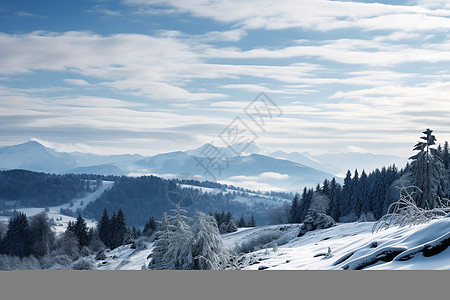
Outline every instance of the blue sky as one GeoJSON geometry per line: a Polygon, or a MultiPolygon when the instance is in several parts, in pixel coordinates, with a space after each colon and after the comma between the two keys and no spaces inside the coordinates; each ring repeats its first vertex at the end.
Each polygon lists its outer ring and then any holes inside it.
{"type": "Polygon", "coordinates": [[[434,129],[439,141],[450,140],[450,72],[450,4],[446,1],[358,1],[294,0],[272,1],[151,0],[7,1],[0,2],[0,146],[24,142],[32,139],[62,151],[78,151],[111,154],[126,153],[152,154],[194,148],[211,141],[220,141],[217,136],[237,117],[250,122],[243,109],[261,92],[265,92],[284,112],[268,121],[264,132],[259,130],[256,142],[269,150],[306,151],[314,153],[360,151],[408,156],[421,131],[429,127],[434,129]]]}

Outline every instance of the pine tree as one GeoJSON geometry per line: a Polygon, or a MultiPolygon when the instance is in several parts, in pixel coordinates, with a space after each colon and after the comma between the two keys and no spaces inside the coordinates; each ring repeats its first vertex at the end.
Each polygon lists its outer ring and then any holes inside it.
{"type": "Polygon", "coordinates": [[[449,170],[450,166],[450,161],[449,148],[449,144],[447,140],[444,145],[443,154],[443,163],[446,170],[449,170]]]}
{"type": "Polygon", "coordinates": [[[200,213],[193,227],[194,238],[192,251],[193,263],[192,269],[197,270],[219,270],[225,267],[229,259],[229,255],[224,246],[217,227],[217,224],[214,218],[203,213],[200,213]]]}
{"type": "Polygon", "coordinates": [[[335,178],[333,178],[330,183],[330,194],[331,208],[330,213],[331,217],[335,220],[339,220],[340,214],[340,207],[339,209],[340,203],[340,198],[341,190],[340,185],[338,185],[335,178]]]}
{"type": "Polygon", "coordinates": [[[227,225],[227,229],[226,232],[230,233],[238,231],[238,229],[233,219],[230,219],[230,220],[227,225]]]}
{"type": "Polygon", "coordinates": [[[104,208],[103,214],[100,220],[97,225],[97,230],[101,241],[107,246],[111,245],[110,244],[109,239],[108,241],[109,233],[108,235],[109,223],[109,218],[108,213],[106,208],[104,208]]]}
{"type": "Polygon", "coordinates": [[[300,218],[301,222],[303,222],[306,216],[307,216],[311,206],[312,200],[313,202],[314,191],[313,189],[307,190],[306,187],[302,196],[302,202],[301,207],[302,209],[300,214],[300,218]]]}
{"type": "Polygon", "coordinates": [[[325,179],[323,183],[322,192],[323,194],[331,199],[330,190],[331,189],[330,185],[330,181],[327,179],[325,179]]]}
{"type": "Polygon", "coordinates": [[[237,226],[240,228],[246,227],[246,224],[243,216],[242,215],[237,224],[237,226]]]}
{"type": "Polygon", "coordinates": [[[436,144],[437,138],[432,134],[433,130],[428,129],[422,133],[426,134],[420,138],[426,142],[419,141],[413,149],[420,152],[410,158],[412,160],[411,167],[412,173],[411,178],[413,185],[419,188],[423,192],[415,193],[415,200],[418,206],[422,208],[435,208],[441,206],[441,199],[445,194],[445,181],[444,166],[437,149],[431,148],[436,144]]]}
{"type": "Polygon", "coordinates": [[[110,226],[109,230],[112,231],[111,240],[111,248],[113,249],[123,245],[126,239],[127,233],[127,227],[124,214],[121,208],[119,210],[116,215],[111,218],[110,222],[110,226]]]}
{"type": "Polygon", "coordinates": [[[84,246],[86,246],[90,243],[88,228],[85,221],[79,213],[76,221],[71,227],[70,231],[72,231],[75,235],[77,237],[80,249],[84,246]]]}
{"type": "Polygon", "coordinates": [[[23,213],[19,213],[15,216],[14,216],[9,220],[8,229],[3,240],[3,246],[2,253],[8,255],[13,256],[24,257],[30,255],[30,243],[28,227],[29,227],[28,220],[27,216],[23,213]]]}
{"type": "Polygon", "coordinates": [[[300,223],[299,204],[299,195],[297,194],[295,194],[295,196],[292,202],[292,205],[290,211],[290,218],[289,222],[292,223],[300,223]]]}
{"type": "Polygon", "coordinates": [[[340,214],[339,214],[341,217],[346,216],[351,213],[351,202],[353,189],[352,186],[352,174],[350,170],[349,169],[344,180],[344,184],[342,190],[341,201],[340,210],[340,214]]]}
{"type": "Polygon", "coordinates": [[[358,186],[358,194],[359,206],[360,214],[366,214],[372,211],[369,194],[370,190],[369,189],[369,182],[368,177],[365,171],[363,169],[358,186]]]}
{"type": "Polygon", "coordinates": [[[361,213],[361,207],[359,191],[359,174],[357,169],[356,168],[355,173],[351,184],[352,194],[350,200],[350,212],[353,212],[358,218],[361,213]]]}
{"type": "Polygon", "coordinates": [[[252,212],[251,218],[248,224],[248,227],[256,227],[256,223],[255,218],[253,213],[252,212]]]}
{"type": "Polygon", "coordinates": [[[173,225],[171,221],[171,217],[166,213],[164,213],[160,222],[157,223],[158,230],[156,234],[156,237],[153,250],[149,257],[151,260],[149,264],[149,269],[160,270],[164,270],[168,269],[170,258],[168,254],[171,241],[173,240],[172,237],[176,229],[175,225],[173,225]]]}
{"type": "Polygon", "coordinates": [[[152,235],[155,231],[157,227],[157,224],[153,216],[147,221],[147,222],[144,227],[143,231],[143,235],[144,234],[148,236],[152,235]]]}
{"type": "Polygon", "coordinates": [[[192,268],[194,258],[192,254],[192,241],[193,237],[191,229],[188,223],[187,211],[181,208],[178,203],[176,209],[171,210],[176,214],[173,218],[175,227],[176,229],[172,235],[169,244],[169,248],[167,253],[168,261],[168,269],[179,270],[188,270],[192,268]]]}

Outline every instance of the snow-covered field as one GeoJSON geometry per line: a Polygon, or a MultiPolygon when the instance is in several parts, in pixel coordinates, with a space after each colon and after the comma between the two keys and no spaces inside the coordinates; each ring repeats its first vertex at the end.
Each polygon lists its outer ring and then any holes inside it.
{"type": "MultiPolygon", "coordinates": [[[[450,218],[444,218],[426,224],[402,228],[395,227],[376,233],[372,233],[373,222],[339,224],[331,228],[309,232],[301,237],[296,237],[300,224],[262,226],[254,228],[242,228],[237,232],[222,235],[223,242],[228,249],[233,250],[236,246],[265,235],[275,234],[288,243],[278,246],[275,252],[271,245],[250,253],[242,255],[236,260],[241,263],[237,265],[244,270],[341,270],[345,269],[384,270],[450,270],[450,248],[442,250],[445,246],[449,246],[450,228],[450,218]],[[442,252],[435,254],[435,250],[440,247],[442,252]],[[329,247],[332,255],[327,255],[329,247]]],[[[152,251],[153,243],[147,243],[147,249],[140,251],[130,249],[130,245],[125,245],[106,253],[107,260],[97,262],[99,270],[141,270],[144,264],[148,265],[149,261],[148,256],[152,251]]]]}
{"type": "MultiPolygon", "coordinates": [[[[285,245],[279,246],[276,252],[269,248],[253,252],[245,255],[245,260],[251,264],[244,267],[245,270],[256,270],[260,269],[275,270],[339,270],[346,269],[387,270],[399,269],[404,270],[450,270],[450,247],[437,254],[433,255],[433,251],[438,249],[440,244],[442,248],[450,245],[450,218],[439,219],[426,224],[402,228],[392,228],[372,234],[373,222],[340,224],[331,228],[309,232],[301,237],[293,239],[285,245]],[[326,256],[329,247],[332,255],[326,256]]],[[[225,243],[229,245],[235,242],[233,235],[224,236],[225,243]],[[227,238],[232,238],[229,242],[227,238]]],[[[258,234],[258,228],[251,230],[254,235],[258,234]]],[[[242,231],[238,236],[243,234],[247,231],[242,231]]],[[[263,226],[260,230],[264,230],[263,226]]]]}
{"type": "Polygon", "coordinates": [[[148,255],[152,252],[153,248],[153,243],[147,243],[147,249],[139,251],[135,249],[131,249],[131,245],[124,245],[110,251],[105,251],[106,258],[105,260],[97,261],[97,270],[141,270],[144,264],[146,267],[151,259],[147,259],[148,255]]]}
{"type": "MultiPolygon", "coordinates": [[[[53,227],[57,234],[64,232],[66,229],[69,221],[75,221],[77,217],[72,217],[61,214],[60,211],[61,208],[69,208],[74,212],[78,209],[83,210],[87,204],[96,200],[104,191],[109,189],[113,186],[114,182],[112,181],[103,181],[102,185],[95,191],[81,198],[76,198],[72,200],[73,205],[74,206],[70,207],[70,202],[61,205],[49,207],[47,213],[49,218],[54,220],[57,225],[53,227]]],[[[28,216],[32,216],[41,212],[44,211],[44,208],[28,207],[26,208],[18,208],[17,211],[25,213],[28,216]]],[[[92,220],[86,219],[86,223],[88,227],[96,227],[96,222],[92,220]]],[[[8,221],[9,217],[5,216],[0,216],[0,221],[8,221]]]]}

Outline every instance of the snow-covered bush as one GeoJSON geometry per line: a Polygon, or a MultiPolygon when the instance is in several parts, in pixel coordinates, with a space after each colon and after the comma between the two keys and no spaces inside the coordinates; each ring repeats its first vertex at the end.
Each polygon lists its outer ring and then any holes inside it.
{"type": "Polygon", "coordinates": [[[38,259],[31,255],[31,256],[21,258],[17,256],[1,255],[0,256],[0,270],[4,271],[15,270],[37,270],[42,268],[40,263],[38,259]]]}
{"type": "Polygon", "coordinates": [[[273,241],[279,245],[281,245],[284,243],[280,241],[284,233],[276,231],[270,231],[272,232],[265,233],[258,235],[254,238],[248,240],[237,246],[236,245],[235,251],[238,253],[249,253],[258,250],[266,248],[272,246],[273,241]]]}
{"type": "Polygon", "coordinates": [[[87,256],[91,255],[91,251],[90,250],[87,246],[83,246],[83,247],[80,251],[80,255],[83,256],[87,256]]]}
{"type": "Polygon", "coordinates": [[[94,270],[95,268],[95,262],[92,258],[82,257],[76,261],[72,264],[70,268],[74,270],[94,270]]]}
{"type": "Polygon", "coordinates": [[[379,221],[375,223],[372,229],[372,232],[376,232],[383,229],[387,229],[394,226],[402,227],[416,225],[426,223],[434,219],[441,218],[447,215],[450,210],[449,201],[445,199],[439,201],[440,207],[429,209],[423,208],[418,206],[415,201],[415,193],[423,193],[420,189],[414,186],[400,188],[400,199],[390,205],[387,212],[379,221]]]}
{"type": "Polygon", "coordinates": [[[360,217],[357,222],[372,222],[376,221],[376,220],[373,213],[372,212],[368,212],[366,213],[362,213],[360,217]]]}
{"type": "Polygon", "coordinates": [[[56,250],[52,251],[52,255],[67,255],[74,260],[76,260],[80,257],[78,240],[77,238],[73,232],[67,231],[69,232],[65,232],[58,237],[55,242],[55,249],[56,250]]]}
{"type": "Polygon", "coordinates": [[[329,228],[335,225],[335,222],[332,217],[323,213],[314,210],[309,212],[305,219],[298,235],[299,237],[304,235],[306,232],[318,229],[322,229],[329,228]]]}
{"type": "Polygon", "coordinates": [[[141,251],[147,249],[147,245],[142,238],[139,238],[135,240],[132,242],[131,248],[133,249],[136,249],[136,251],[141,251]]]}

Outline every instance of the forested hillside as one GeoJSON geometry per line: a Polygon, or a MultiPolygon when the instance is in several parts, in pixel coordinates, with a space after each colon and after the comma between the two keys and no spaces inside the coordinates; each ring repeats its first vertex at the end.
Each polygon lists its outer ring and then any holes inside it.
{"type": "Polygon", "coordinates": [[[95,187],[82,176],[70,174],[66,175],[59,175],[43,173],[39,173],[23,170],[12,170],[8,171],[0,171],[0,204],[2,201],[17,201],[16,206],[33,206],[42,207],[58,205],[69,202],[74,198],[83,196],[87,192],[92,191],[95,187]]]}

